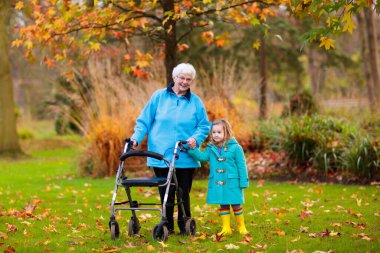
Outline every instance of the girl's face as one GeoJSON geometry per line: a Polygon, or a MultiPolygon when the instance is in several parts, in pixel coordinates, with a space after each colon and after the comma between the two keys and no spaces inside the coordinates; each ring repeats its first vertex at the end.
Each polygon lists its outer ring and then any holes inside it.
{"type": "Polygon", "coordinates": [[[219,125],[213,125],[212,130],[212,136],[213,140],[217,143],[220,143],[224,141],[225,135],[224,131],[223,126],[218,124],[219,125]]]}

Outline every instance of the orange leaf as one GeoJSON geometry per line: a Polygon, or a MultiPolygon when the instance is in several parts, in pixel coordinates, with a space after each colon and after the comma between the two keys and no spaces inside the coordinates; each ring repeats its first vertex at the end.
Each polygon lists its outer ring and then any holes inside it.
{"type": "Polygon", "coordinates": [[[17,39],[13,41],[11,45],[13,47],[17,47],[17,48],[22,44],[22,40],[21,39],[17,39]]]}
{"type": "Polygon", "coordinates": [[[44,62],[47,66],[48,68],[52,68],[54,65],[55,61],[49,58],[45,57],[44,62]]]}
{"type": "Polygon", "coordinates": [[[186,44],[178,44],[178,49],[181,53],[182,52],[189,48],[190,47],[186,44]]]}

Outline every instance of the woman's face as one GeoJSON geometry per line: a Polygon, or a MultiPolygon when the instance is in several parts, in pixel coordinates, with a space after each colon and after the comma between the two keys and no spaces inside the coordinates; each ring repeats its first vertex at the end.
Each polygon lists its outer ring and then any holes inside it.
{"type": "Polygon", "coordinates": [[[215,125],[213,125],[212,130],[212,136],[213,140],[217,143],[220,143],[224,141],[225,136],[223,126],[219,124],[215,125]]]}
{"type": "Polygon", "coordinates": [[[174,78],[174,88],[176,92],[178,95],[182,95],[186,94],[187,90],[189,89],[192,82],[192,77],[190,74],[186,74],[182,73],[180,74],[174,78]]]}

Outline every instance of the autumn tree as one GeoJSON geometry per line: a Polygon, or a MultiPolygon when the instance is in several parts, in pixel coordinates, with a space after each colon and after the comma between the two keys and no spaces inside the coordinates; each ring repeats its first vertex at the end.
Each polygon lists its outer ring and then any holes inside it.
{"type": "Polygon", "coordinates": [[[308,0],[281,0],[277,1],[269,0],[232,0],[228,1],[192,0],[176,1],[172,0],[150,1],[126,0],[81,1],[63,0],[34,0],[32,1],[19,1],[15,7],[20,10],[24,8],[31,10],[32,24],[22,27],[19,31],[20,37],[13,42],[13,46],[24,48],[26,56],[32,60],[37,57],[33,51],[36,46],[46,49],[42,58],[49,67],[62,64],[68,67],[79,60],[86,59],[111,41],[118,41],[120,46],[124,48],[125,71],[136,77],[145,78],[149,77],[149,66],[158,58],[164,57],[167,81],[171,81],[171,70],[177,63],[179,49],[187,48],[183,43],[184,39],[198,29],[202,31],[202,40],[209,45],[222,46],[229,38],[229,34],[214,34],[214,22],[226,22],[233,23],[238,26],[257,26],[264,25],[266,20],[275,9],[285,11],[290,15],[301,20],[305,17],[313,19],[318,25],[306,33],[304,39],[304,47],[309,43],[315,41],[322,47],[329,50],[334,48],[335,37],[346,32],[351,33],[356,28],[352,18],[355,13],[372,6],[372,0],[345,0],[341,1],[325,0],[312,1],[308,0]],[[149,39],[149,45],[137,45],[131,42],[137,35],[149,39]]]}
{"type": "Polygon", "coordinates": [[[22,153],[18,140],[16,124],[15,104],[13,94],[13,84],[11,66],[9,58],[9,53],[8,30],[7,31],[9,17],[9,13],[11,13],[11,7],[8,0],[0,0],[0,76],[0,155],[5,154],[15,156],[22,153]]]}

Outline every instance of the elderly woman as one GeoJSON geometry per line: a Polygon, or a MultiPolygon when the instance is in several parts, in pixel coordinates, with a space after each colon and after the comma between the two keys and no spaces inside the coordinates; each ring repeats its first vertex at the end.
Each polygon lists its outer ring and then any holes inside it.
{"type": "MultiPolygon", "coordinates": [[[[210,126],[204,105],[199,97],[189,90],[196,75],[196,71],[192,65],[187,63],[181,63],[174,68],[172,74],[174,82],[169,84],[167,88],[158,90],[154,93],[146,105],[138,118],[134,129],[134,133],[131,138],[135,148],[142,140],[146,134],[148,137],[148,150],[162,154],[166,156],[172,153],[176,141],[181,140],[187,140],[188,146],[192,149],[200,145],[204,141],[208,134],[210,126]]],[[[190,206],[190,192],[192,185],[193,176],[195,169],[200,167],[200,163],[194,159],[184,151],[176,162],[176,176],[178,181],[178,185],[182,190],[183,194],[182,198],[184,203],[185,211],[187,217],[191,217],[190,206]]],[[[174,211],[175,191],[173,186],[169,193],[167,203],[166,214],[168,221],[168,228],[170,233],[174,233],[174,222],[173,215],[174,211]]],[[[147,165],[153,168],[157,177],[167,177],[168,169],[164,162],[151,158],[147,158],[147,165]]],[[[178,208],[178,225],[181,234],[185,234],[185,224],[181,208],[178,208]]],[[[160,188],[161,203],[165,193],[165,188],[160,188]]]]}

